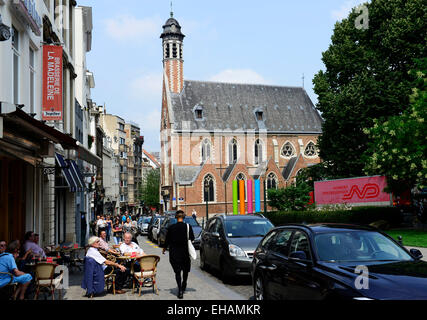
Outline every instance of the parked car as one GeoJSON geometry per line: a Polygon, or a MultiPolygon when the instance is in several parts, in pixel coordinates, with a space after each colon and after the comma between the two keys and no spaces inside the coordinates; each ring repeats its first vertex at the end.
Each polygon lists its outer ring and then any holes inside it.
{"type": "Polygon", "coordinates": [[[148,229],[149,223],[151,219],[151,217],[147,216],[143,216],[139,218],[138,223],[138,230],[140,234],[144,235],[148,234],[148,229]]]}
{"type": "MultiPolygon", "coordinates": [[[[161,226],[160,229],[159,235],[158,242],[160,246],[163,246],[165,242],[167,233],[169,227],[177,222],[175,216],[171,216],[166,217],[161,226]]],[[[202,230],[201,226],[198,223],[193,217],[189,216],[188,216],[184,218],[184,222],[188,224],[192,227],[195,238],[197,238],[201,232],[202,230]]]]}
{"type": "Polygon", "coordinates": [[[427,262],[421,261],[422,255],[419,250],[413,249],[409,251],[387,235],[374,228],[350,225],[328,224],[318,224],[314,225],[287,225],[276,228],[269,232],[260,243],[255,252],[251,272],[255,299],[302,300],[345,299],[362,300],[385,299],[383,300],[427,299],[427,262]]]}
{"type": "Polygon", "coordinates": [[[160,215],[153,215],[151,218],[151,219],[148,224],[147,231],[147,236],[150,241],[153,241],[152,236],[152,229],[154,225],[155,222],[160,215]]]}
{"type": "Polygon", "coordinates": [[[160,231],[160,227],[165,218],[164,216],[159,216],[155,221],[152,228],[151,233],[151,235],[152,241],[158,243],[158,235],[160,231]]]}
{"type": "Polygon", "coordinates": [[[203,269],[212,267],[221,271],[221,277],[225,283],[232,276],[249,276],[253,254],[259,243],[266,233],[270,231],[274,226],[268,219],[261,215],[238,215],[234,216],[220,215],[209,219],[201,234],[200,251],[200,267],[203,269]]]}

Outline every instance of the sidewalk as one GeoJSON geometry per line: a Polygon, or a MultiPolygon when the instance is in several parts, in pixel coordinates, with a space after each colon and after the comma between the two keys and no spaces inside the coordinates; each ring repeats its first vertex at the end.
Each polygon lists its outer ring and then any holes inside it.
{"type": "MultiPolygon", "coordinates": [[[[160,256],[160,260],[158,267],[157,281],[159,294],[157,296],[149,286],[142,289],[141,298],[135,289],[135,294],[132,294],[132,289],[125,288],[126,293],[121,295],[107,294],[103,296],[93,298],[93,300],[178,300],[177,295],[177,287],[173,270],[169,262],[168,252],[163,256],[162,249],[151,243],[141,236],[138,239],[140,247],[148,254],[154,254],[160,256]]],[[[193,261],[191,270],[188,280],[187,290],[184,296],[184,300],[246,300],[244,297],[222,285],[215,282],[202,274],[198,266],[193,261]]],[[[70,275],[70,286],[68,290],[65,290],[63,300],[90,300],[84,297],[85,291],[80,287],[84,272],[74,271],[70,275]]]]}

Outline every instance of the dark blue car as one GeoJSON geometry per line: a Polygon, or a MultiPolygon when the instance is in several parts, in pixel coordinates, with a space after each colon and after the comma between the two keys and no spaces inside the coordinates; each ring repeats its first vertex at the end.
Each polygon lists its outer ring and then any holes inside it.
{"type": "Polygon", "coordinates": [[[255,252],[251,270],[255,299],[300,300],[347,299],[358,300],[414,300],[427,299],[427,262],[421,261],[422,255],[420,251],[415,249],[408,251],[398,243],[388,236],[373,228],[349,225],[327,224],[315,225],[288,225],[275,228],[267,234],[260,243],[255,252]]]}

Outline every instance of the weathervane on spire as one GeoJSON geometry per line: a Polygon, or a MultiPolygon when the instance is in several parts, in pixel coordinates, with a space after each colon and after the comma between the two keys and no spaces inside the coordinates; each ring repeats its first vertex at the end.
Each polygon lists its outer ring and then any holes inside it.
{"type": "Polygon", "coordinates": [[[173,5],[172,0],[170,4],[171,8],[171,12],[170,13],[172,19],[173,17],[173,5]]]}

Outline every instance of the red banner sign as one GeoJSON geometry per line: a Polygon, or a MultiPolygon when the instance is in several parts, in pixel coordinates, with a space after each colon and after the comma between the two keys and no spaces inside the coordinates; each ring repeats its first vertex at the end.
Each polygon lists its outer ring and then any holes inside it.
{"type": "Polygon", "coordinates": [[[55,46],[47,45],[43,47],[43,94],[42,117],[43,120],[54,121],[61,121],[63,118],[63,60],[63,48],[60,46],[55,46]]]}
{"type": "Polygon", "coordinates": [[[327,204],[342,204],[346,203],[350,204],[357,203],[368,203],[377,202],[390,203],[391,195],[383,191],[386,186],[386,178],[381,176],[375,176],[373,177],[365,177],[361,178],[345,179],[326,181],[315,182],[314,186],[315,188],[315,198],[316,204],[324,205],[327,204]]]}

